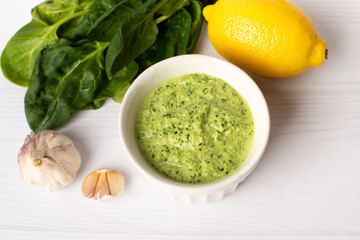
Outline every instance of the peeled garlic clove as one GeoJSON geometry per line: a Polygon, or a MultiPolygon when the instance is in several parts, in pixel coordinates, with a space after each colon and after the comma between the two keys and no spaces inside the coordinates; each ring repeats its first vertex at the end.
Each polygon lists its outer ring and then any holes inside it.
{"type": "Polygon", "coordinates": [[[124,179],[122,175],[118,172],[114,170],[99,169],[90,173],[84,180],[82,186],[82,193],[85,197],[90,198],[97,200],[105,200],[112,197],[116,196],[124,187],[124,179]]]}
{"type": "Polygon", "coordinates": [[[124,186],[124,179],[122,175],[116,171],[114,170],[109,170],[107,173],[107,177],[109,185],[110,192],[115,195],[121,192],[124,186]]]}
{"type": "Polygon", "coordinates": [[[45,130],[37,134],[32,133],[25,139],[24,144],[20,150],[18,156],[18,162],[21,176],[25,182],[31,185],[39,186],[47,189],[51,191],[56,191],[61,189],[70,184],[74,179],[81,164],[81,160],[79,152],[77,151],[70,138],[55,131],[45,130]]]}
{"type": "Polygon", "coordinates": [[[94,199],[97,200],[101,199],[102,197],[107,195],[111,195],[109,185],[107,178],[107,171],[102,171],[99,175],[99,176],[93,196],[94,199]]]}
{"type": "Polygon", "coordinates": [[[96,170],[89,174],[84,180],[82,184],[82,192],[83,196],[87,197],[88,198],[93,198],[93,196],[95,192],[96,186],[99,178],[99,174],[96,171],[99,171],[97,170],[96,170]]]}

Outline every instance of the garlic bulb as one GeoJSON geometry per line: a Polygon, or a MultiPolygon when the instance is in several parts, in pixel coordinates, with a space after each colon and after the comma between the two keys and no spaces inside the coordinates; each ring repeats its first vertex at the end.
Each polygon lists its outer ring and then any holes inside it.
{"type": "Polygon", "coordinates": [[[83,196],[97,200],[106,200],[117,195],[123,190],[124,186],[124,179],[122,175],[118,172],[114,170],[103,169],[99,169],[90,173],[84,180],[82,186],[82,192],[83,196]]]}
{"type": "Polygon", "coordinates": [[[32,133],[25,139],[24,144],[20,150],[18,156],[18,161],[21,177],[28,184],[42,187],[52,191],[58,191],[71,183],[74,179],[79,168],[80,168],[81,162],[80,154],[74,146],[72,140],[66,136],[54,131],[49,130],[45,130],[37,134],[32,133]]]}

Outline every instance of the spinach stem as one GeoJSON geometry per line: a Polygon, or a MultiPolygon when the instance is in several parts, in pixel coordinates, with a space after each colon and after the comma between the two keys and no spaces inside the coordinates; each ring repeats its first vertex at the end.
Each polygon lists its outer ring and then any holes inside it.
{"type": "Polygon", "coordinates": [[[156,19],[155,18],[155,23],[158,24],[169,18],[171,16],[164,16],[166,15],[159,17],[156,19]]]}
{"type": "Polygon", "coordinates": [[[56,29],[66,22],[75,18],[83,15],[87,13],[87,10],[83,10],[81,11],[80,11],[63,18],[51,26],[52,27],[56,29]]]}

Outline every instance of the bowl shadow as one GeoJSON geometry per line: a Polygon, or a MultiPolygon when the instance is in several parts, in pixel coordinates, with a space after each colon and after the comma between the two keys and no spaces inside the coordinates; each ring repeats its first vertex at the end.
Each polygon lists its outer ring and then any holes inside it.
{"type": "MultiPolygon", "coordinates": [[[[255,176],[257,171],[261,171],[262,167],[260,166],[267,166],[272,164],[267,161],[272,161],[272,158],[268,157],[270,153],[274,153],[274,149],[281,149],[278,145],[277,141],[271,141],[277,137],[284,134],[288,134],[290,129],[296,119],[296,113],[300,103],[299,102],[296,95],[291,94],[289,90],[291,87],[291,82],[296,82],[299,80],[294,78],[272,79],[262,77],[249,73],[250,76],[256,83],[262,92],[267,102],[269,110],[270,116],[270,134],[268,144],[263,155],[261,160],[258,165],[254,170],[248,177],[250,180],[254,174],[255,176]]],[[[241,185],[248,183],[250,181],[243,181],[241,185]]]]}

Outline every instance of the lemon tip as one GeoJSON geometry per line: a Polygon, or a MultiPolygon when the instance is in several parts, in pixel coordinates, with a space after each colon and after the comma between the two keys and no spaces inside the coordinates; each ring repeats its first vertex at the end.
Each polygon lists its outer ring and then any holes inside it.
{"type": "Polygon", "coordinates": [[[213,5],[210,5],[206,6],[203,10],[203,15],[206,21],[209,21],[211,17],[211,14],[213,10],[213,5]]]}

